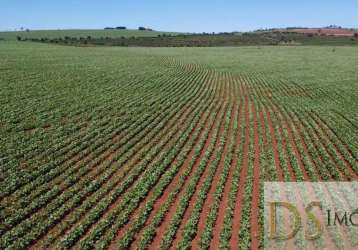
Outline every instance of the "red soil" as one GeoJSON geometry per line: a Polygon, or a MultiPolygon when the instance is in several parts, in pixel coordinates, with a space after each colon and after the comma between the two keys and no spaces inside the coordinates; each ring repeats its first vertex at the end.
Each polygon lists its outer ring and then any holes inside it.
{"type": "MultiPolygon", "coordinates": [[[[225,119],[227,112],[227,106],[223,117],[221,121],[220,122],[220,127],[218,136],[216,140],[214,150],[211,155],[206,165],[207,166],[198,183],[196,187],[196,189],[193,195],[190,200],[189,204],[184,214],[183,219],[182,219],[178,230],[177,230],[175,238],[172,244],[172,249],[176,247],[182,239],[182,234],[184,227],[189,219],[192,212],[194,208],[195,202],[197,199],[201,188],[197,188],[202,186],[209,172],[209,168],[208,166],[210,166],[215,157],[215,149],[219,148],[220,138],[224,133],[225,125],[225,119]]],[[[154,249],[156,248],[152,248],[150,249],[154,249]]]]}
{"type": "MultiPolygon", "coordinates": [[[[315,174],[318,178],[318,180],[322,181],[322,178],[320,174],[317,166],[310,152],[309,152],[307,144],[304,138],[302,130],[302,125],[293,119],[291,115],[289,113],[288,115],[291,120],[292,120],[292,124],[295,128],[297,132],[297,135],[301,142],[305,155],[307,155],[310,161],[310,162],[315,169],[315,174]]],[[[288,118],[287,117],[282,111],[280,111],[286,121],[287,121],[288,118]]]]}
{"type": "MultiPolygon", "coordinates": [[[[56,224],[48,230],[48,233],[43,235],[36,241],[32,247],[34,249],[36,249],[38,245],[42,244],[45,239],[49,236],[57,238],[65,234],[78,224],[78,222],[71,227],[71,228],[66,230],[65,232],[61,232],[59,228],[61,225],[61,223],[56,224]]],[[[119,168],[110,178],[111,180],[115,180],[116,186],[120,184],[122,179],[129,170],[131,165],[128,164],[122,168],[119,168]]],[[[115,152],[111,149],[113,148],[109,147],[101,153],[105,158],[100,162],[111,161],[114,163],[115,152]]],[[[93,179],[98,175],[95,175],[97,168],[94,168],[88,172],[85,176],[92,176],[93,179]]],[[[121,133],[113,136],[111,140],[113,142],[119,141],[120,137],[125,134],[121,133]]],[[[183,109],[183,115],[191,111],[186,105],[183,109]]],[[[133,164],[138,163],[138,159],[134,155],[131,161],[133,161],[133,164]]],[[[169,129],[171,126],[170,124],[174,124],[175,122],[174,117],[170,120],[169,129]]],[[[65,215],[63,222],[66,218],[72,215],[72,212],[65,215]]],[[[84,159],[89,157],[92,155],[88,154],[84,159]]],[[[66,187],[60,185],[64,190],[66,187]]],[[[101,184],[104,185],[108,182],[101,184]]],[[[80,165],[78,161],[79,167],[80,165]]],[[[100,198],[102,197],[98,197],[98,199],[100,198]]],[[[136,153],[139,154],[139,152],[136,153]]]]}
{"type": "MultiPolygon", "coordinates": [[[[296,180],[295,173],[291,165],[288,148],[290,146],[303,176],[305,181],[310,181],[301,153],[305,154],[312,165],[315,169],[318,180],[322,179],[318,170],[320,166],[319,161],[324,163],[328,161],[337,166],[342,162],[353,177],[358,180],[358,174],[354,172],[351,163],[347,160],[342,152],[347,153],[342,147],[344,147],[354,159],[347,146],[324,121],[317,113],[308,113],[307,118],[311,117],[313,126],[303,123],[302,118],[295,113],[298,120],[294,119],[292,113],[283,111],[272,102],[269,108],[259,112],[259,118],[254,104],[249,102],[255,94],[260,98],[267,98],[260,88],[251,85],[249,81],[239,81],[240,84],[232,85],[235,79],[228,75],[218,73],[208,82],[213,81],[220,86],[220,92],[215,94],[217,103],[225,102],[231,104],[232,98],[245,97],[245,134],[239,184],[232,224],[233,233],[230,240],[231,249],[238,249],[240,244],[239,232],[241,225],[241,217],[245,188],[249,165],[249,158],[250,126],[253,126],[254,136],[253,140],[254,150],[253,183],[250,224],[251,244],[251,249],[259,249],[260,237],[259,213],[260,197],[260,177],[261,173],[260,158],[260,147],[259,138],[263,135],[264,152],[268,153],[269,147],[272,147],[275,166],[277,170],[279,181],[284,181],[284,174],[279,156],[277,137],[281,139],[283,154],[286,160],[291,182],[296,180]],[[311,142],[319,158],[315,159],[307,147],[311,142]],[[271,136],[272,144],[266,139],[266,124],[271,136]],[[271,116],[275,117],[277,111],[278,126],[272,122],[271,116]],[[335,145],[331,132],[342,144],[335,145]],[[309,136],[307,143],[303,135],[304,130],[309,136]],[[261,121],[262,135],[260,135],[259,126],[261,121]],[[264,119],[265,113],[267,117],[267,125],[264,119]],[[323,154],[317,150],[322,147],[323,154]],[[323,159],[325,154],[330,159],[323,159]],[[287,137],[284,133],[284,128],[287,132],[287,137]],[[302,148],[300,153],[299,148],[300,144],[302,148]],[[252,114],[252,125],[250,118],[252,114]]],[[[233,150],[233,157],[225,185],[213,231],[213,237],[210,249],[218,249],[220,234],[224,221],[225,212],[229,199],[234,171],[238,163],[237,149],[240,144],[240,128],[236,138],[233,138],[233,118],[238,111],[237,121],[239,125],[241,121],[241,105],[239,111],[235,100],[234,102],[226,142],[212,182],[201,212],[196,235],[192,242],[192,249],[198,249],[201,236],[204,230],[220,177],[231,140],[236,140],[233,150]]],[[[223,120],[218,118],[220,112],[216,113],[213,122],[209,125],[211,115],[207,115],[204,127],[210,131],[204,145],[189,174],[179,191],[160,225],[156,230],[156,235],[149,249],[159,249],[162,237],[166,232],[180,200],[188,186],[190,180],[199,166],[212,140],[214,127],[219,128],[218,136],[215,142],[215,146],[207,164],[209,166],[215,158],[220,141],[220,137],[224,134],[226,113],[228,105],[223,104],[220,108],[221,112],[225,109],[223,120]]],[[[173,179],[168,185],[161,196],[156,200],[147,220],[135,237],[131,247],[135,247],[142,234],[143,230],[153,222],[154,217],[176,187],[184,171],[188,169],[196,148],[197,140],[173,179]]],[[[208,174],[207,166],[197,183],[195,192],[191,198],[175,236],[171,248],[175,248],[182,239],[182,232],[192,212],[200,190],[208,174]]],[[[132,223],[139,212],[153,196],[153,188],[131,214],[128,223],[121,227],[108,249],[115,249],[117,243],[133,225],[132,223]]],[[[350,36],[342,29],[322,29],[319,33],[340,36],[350,36]]],[[[115,188],[121,184],[122,180],[115,179],[125,174],[124,169],[120,168],[111,178],[116,180],[115,188]]],[[[113,160],[115,155],[111,147],[101,153],[108,160],[113,160]]],[[[186,64],[182,66],[184,70],[193,71],[198,69],[197,64],[186,64]]],[[[122,195],[116,201],[108,207],[102,218],[120,202],[122,195]]],[[[136,152],[131,159],[125,169],[138,163],[136,152]]],[[[305,93],[305,90],[293,89],[286,93],[294,95],[305,93]]],[[[310,33],[316,33],[319,29],[303,29],[295,32],[310,33]]],[[[346,177],[343,166],[336,168],[342,178],[346,177]]],[[[191,110],[187,109],[181,116],[188,119],[191,110]]],[[[34,249],[41,244],[44,236],[31,247],[34,249]]],[[[51,228],[51,233],[57,233],[59,224],[51,228]]],[[[123,133],[114,135],[113,139],[119,140],[123,133]]],[[[343,233],[344,240],[350,244],[347,234],[343,233]]],[[[165,127],[166,131],[173,123],[174,118],[165,127]]],[[[330,237],[327,246],[335,246],[330,237]]],[[[176,138],[172,137],[165,144],[169,145],[176,138]]],[[[205,129],[199,132],[198,139],[203,136],[205,129]]],[[[92,226],[81,239],[85,237],[94,228],[92,226]]],[[[88,176],[92,175],[96,172],[92,170],[85,175],[88,176]]],[[[289,248],[296,249],[293,243],[289,243],[289,248]]],[[[88,155],[78,160],[87,160],[88,155]]],[[[302,198],[298,194],[297,201],[302,198]]],[[[193,131],[198,129],[198,123],[193,131]]],[[[308,247],[313,247],[310,242],[308,247]]],[[[62,190],[67,187],[61,186],[62,190]]],[[[79,162],[74,166],[78,166],[79,162]]]]}
{"type": "Polygon", "coordinates": [[[291,179],[291,181],[296,181],[296,178],[295,173],[291,164],[291,162],[289,156],[287,147],[286,142],[281,124],[280,124],[279,128],[279,132],[281,136],[282,140],[282,143],[283,153],[285,156],[287,163],[288,169],[291,179]]]}
{"type": "Polygon", "coordinates": [[[288,132],[289,140],[294,153],[298,162],[298,164],[301,170],[303,175],[304,181],[309,181],[309,177],[307,172],[305,168],[300,154],[295,141],[293,133],[289,125],[288,124],[286,119],[283,119],[283,121],[284,125],[288,132]]]}
{"type": "Polygon", "coordinates": [[[245,102],[245,140],[243,150],[243,158],[241,166],[240,175],[239,185],[236,200],[232,225],[233,232],[232,236],[230,240],[230,249],[239,249],[239,235],[238,233],[240,228],[241,222],[242,202],[245,188],[246,178],[248,171],[248,161],[249,139],[249,127],[250,123],[249,112],[249,101],[246,95],[245,102]]]}
{"type": "MultiPolygon", "coordinates": [[[[331,133],[340,141],[343,146],[348,152],[353,159],[355,158],[352,151],[345,142],[342,141],[342,140],[337,134],[331,126],[327,124],[327,122],[315,112],[313,110],[313,112],[321,122],[327,129],[331,133]]],[[[351,121],[347,118],[341,114],[337,112],[335,112],[348,122],[351,123],[351,121]]],[[[355,127],[353,123],[351,125],[358,130],[358,127],[355,127]]]]}
{"type": "Polygon", "coordinates": [[[272,145],[273,152],[274,156],[274,159],[278,175],[278,179],[279,181],[283,181],[284,179],[283,171],[280,165],[280,162],[278,154],[278,149],[276,137],[275,133],[271,119],[270,114],[268,110],[266,110],[266,113],[269,127],[271,135],[272,145]]]}
{"type": "MultiPolygon", "coordinates": [[[[316,169],[316,174],[319,180],[323,180],[322,179],[320,175],[317,170],[317,166],[316,165],[312,158],[312,157],[307,148],[307,146],[301,134],[301,131],[297,131],[299,132],[298,137],[301,139],[305,154],[310,157],[309,158],[311,163],[316,169]]],[[[329,237],[325,239],[327,240],[325,243],[327,248],[328,247],[330,249],[335,249],[335,244],[332,237],[329,237]]],[[[309,188],[308,194],[313,196],[313,200],[315,200],[317,199],[314,191],[311,185],[308,185],[308,190],[309,188]]],[[[332,198],[331,197],[328,193],[330,192],[327,190],[323,190],[328,196],[328,198],[332,198]]],[[[279,111],[284,117],[287,124],[287,118],[283,112],[279,111]]],[[[293,122],[293,123],[297,130],[298,129],[299,129],[297,124],[296,126],[295,122],[293,122]]],[[[346,236],[344,233],[343,237],[345,238],[345,242],[348,242],[347,238],[346,240],[346,236]]],[[[292,118],[291,115],[290,118],[292,118]]],[[[321,220],[323,220],[322,217],[321,220]]]]}
{"type": "MultiPolygon", "coordinates": [[[[265,154],[268,155],[268,151],[269,147],[267,140],[266,133],[266,128],[265,123],[263,110],[262,112],[261,110],[259,114],[261,127],[262,133],[263,142],[264,150],[265,154]]],[[[270,173],[269,172],[269,166],[267,165],[265,165],[265,181],[274,181],[271,177],[270,173]]]]}
{"type": "Polygon", "coordinates": [[[215,172],[215,173],[210,189],[208,193],[202,209],[198,225],[196,237],[193,239],[192,244],[192,248],[195,249],[199,248],[200,238],[202,234],[205,229],[205,225],[207,220],[207,216],[209,215],[210,211],[210,206],[214,203],[215,195],[215,191],[217,187],[220,180],[220,176],[222,171],[223,171],[224,165],[224,161],[227,154],[229,144],[231,143],[233,131],[234,116],[237,111],[237,106],[236,104],[232,105],[234,106],[230,115],[230,122],[227,137],[228,138],[224,146],[224,149],[221,155],[219,163],[215,172]]]}
{"type": "Polygon", "coordinates": [[[256,111],[254,105],[252,104],[253,121],[254,129],[254,146],[255,154],[254,161],[253,184],[251,208],[251,249],[259,249],[260,226],[259,225],[259,214],[260,192],[260,150],[259,143],[258,124],[256,111]]]}
{"type": "MultiPolygon", "coordinates": [[[[193,157],[195,145],[194,146],[183,165],[180,168],[178,172],[170,183],[166,188],[163,194],[159,199],[155,201],[151,214],[148,221],[152,219],[156,213],[156,212],[165,201],[179,180],[179,179],[182,174],[186,169],[192,157],[193,157]]],[[[144,200],[140,204],[132,213],[128,223],[121,227],[116,236],[111,243],[108,249],[115,249],[116,244],[124,235],[128,231],[132,225],[132,223],[139,212],[144,206],[153,196],[153,187],[144,200]]],[[[190,135],[188,140],[193,137],[193,132],[197,130],[201,122],[198,122],[190,135]]],[[[207,127],[208,116],[205,121],[207,127]]],[[[177,161],[178,154],[173,162],[177,161]]],[[[202,135],[204,130],[202,130],[200,136],[202,135]]],[[[204,112],[201,116],[203,119],[204,112]]]]}
{"type": "Polygon", "coordinates": [[[211,241],[211,244],[210,249],[215,250],[219,248],[219,240],[221,229],[224,223],[225,211],[226,207],[228,206],[229,194],[231,189],[234,171],[238,163],[238,154],[237,150],[239,145],[240,145],[240,128],[241,118],[242,106],[240,105],[238,117],[238,130],[236,138],[236,142],[234,146],[233,153],[233,159],[232,159],[230,171],[228,175],[228,178],[225,184],[222,200],[219,207],[218,214],[215,225],[213,229],[213,237],[211,241]]]}
{"type": "MultiPolygon", "coordinates": [[[[278,156],[278,152],[277,143],[275,136],[274,129],[273,127],[271,118],[270,113],[268,110],[266,110],[267,118],[269,125],[268,123],[271,133],[272,140],[273,144],[273,149],[275,162],[276,168],[278,171],[278,179],[280,182],[284,181],[283,176],[282,170],[278,156]]],[[[292,241],[289,241],[288,244],[288,249],[296,249],[296,248],[292,241]]],[[[281,190],[281,195],[285,195],[281,190]]],[[[292,173],[291,174],[292,176],[292,173]]]]}
{"type": "Polygon", "coordinates": [[[358,176],[353,169],[352,165],[348,162],[348,160],[344,158],[341,151],[335,143],[330,139],[328,134],[326,130],[323,127],[323,126],[318,119],[314,115],[310,113],[310,116],[323,133],[323,137],[332,145],[334,146],[335,150],[335,152],[340,159],[345,163],[346,167],[354,179],[358,179],[358,176]]]}
{"type": "MultiPolygon", "coordinates": [[[[172,181],[165,190],[162,195],[159,199],[155,201],[153,208],[146,222],[142,228],[143,229],[150,225],[161,206],[168,198],[170,194],[174,189],[183,174],[188,168],[191,161],[195,153],[195,149],[197,145],[197,143],[195,143],[187,157],[172,181]]],[[[198,137],[199,138],[201,138],[204,134],[205,130],[210,126],[209,130],[211,129],[214,123],[210,124],[209,125],[210,119],[210,114],[206,119],[204,127],[200,133],[198,137]]],[[[135,247],[137,245],[138,241],[141,237],[142,230],[135,235],[133,243],[131,247],[135,247]]],[[[126,232],[129,227],[127,229],[125,228],[121,229],[122,233],[119,232],[118,235],[122,235],[126,232]]],[[[120,239],[120,236],[117,236],[117,240],[120,239]]],[[[183,186],[179,189],[182,190],[183,186]]],[[[195,128],[194,131],[196,130],[195,128]]],[[[198,139],[197,142],[199,141],[198,139]]]]}
{"type": "MultiPolygon", "coordinates": [[[[101,219],[107,217],[110,212],[121,203],[122,199],[125,194],[130,192],[133,187],[134,189],[134,183],[141,177],[143,173],[141,173],[127,190],[121,195],[117,198],[117,200],[110,204],[105,210],[101,216],[101,219]]],[[[75,246],[74,247],[75,249],[81,240],[86,238],[93,230],[95,227],[96,223],[94,223],[86,232],[86,233],[81,236],[80,240],[77,241],[75,246]]],[[[183,122],[182,120],[183,124],[189,117],[188,117],[191,112],[191,109],[184,108],[185,112],[180,116],[185,118],[183,122]]],[[[167,145],[170,143],[175,143],[175,135],[179,136],[177,135],[178,131],[180,131],[179,127],[178,126],[176,133],[164,144],[167,145]]],[[[168,133],[170,126],[171,128],[170,123],[174,123],[176,121],[172,120],[166,127],[166,134],[168,133]]],[[[122,181],[118,181],[112,190],[118,188],[120,184],[121,186],[122,181]]],[[[151,196],[147,195],[145,200],[146,200],[151,196]]],[[[79,223],[81,222],[77,222],[77,224],[79,223]]]]}
{"type": "MultiPolygon", "coordinates": [[[[172,218],[176,211],[177,206],[179,205],[180,199],[180,198],[184,193],[186,189],[189,184],[189,181],[186,181],[183,187],[177,196],[176,200],[175,201],[170,207],[168,211],[164,217],[163,221],[159,227],[157,227],[156,231],[156,235],[152,243],[150,248],[155,249],[160,245],[162,234],[163,236],[170,223],[172,218]]],[[[189,176],[188,175],[188,180],[190,180],[193,175],[196,171],[196,170],[199,166],[201,161],[205,154],[209,146],[212,139],[213,134],[214,132],[212,127],[211,129],[207,139],[200,153],[193,166],[193,168],[189,176]]],[[[222,107],[220,110],[222,111],[222,107]]]]}
{"type": "MultiPolygon", "coordinates": [[[[306,128],[308,130],[313,130],[313,134],[314,138],[317,138],[317,142],[315,139],[314,142],[316,150],[317,148],[317,144],[315,143],[319,142],[321,143],[321,147],[326,154],[328,155],[330,160],[333,164],[337,166],[339,165],[331,153],[327,148],[326,142],[320,137],[316,128],[309,128],[307,124],[303,124],[306,128]]],[[[338,167],[336,168],[342,180],[347,180],[347,177],[343,171],[342,173],[341,167],[338,167]]],[[[322,161],[322,158],[320,154],[320,158],[322,161]]],[[[317,151],[319,152],[318,149],[317,151]]],[[[322,162],[324,162],[323,160],[322,162]]]]}

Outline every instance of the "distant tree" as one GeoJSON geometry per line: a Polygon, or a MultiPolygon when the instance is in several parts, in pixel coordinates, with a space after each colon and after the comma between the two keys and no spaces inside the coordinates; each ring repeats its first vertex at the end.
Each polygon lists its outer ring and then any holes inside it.
{"type": "Polygon", "coordinates": [[[91,36],[87,36],[87,40],[91,40],[93,38],[91,36]]]}
{"type": "Polygon", "coordinates": [[[115,29],[112,27],[106,27],[103,29],[110,30],[115,29]]]}
{"type": "Polygon", "coordinates": [[[30,32],[30,29],[27,29],[24,31],[29,32],[30,32]]]}
{"type": "Polygon", "coordinates": [[[356,33],[355,32],[354,37],[358,38],[358,33],[356,33]]]}
{"type": "Polygon", "coordinates": [[[117,27],[115,28],[119,30],[123,30],[128,29],[124,26],[119,26],[117,27]]]}
{"type": "Polygon", "coordinates": [[[138,30],[143,31],[147,30],[146,29],[145,27],[138,27],[138,30]]]}
{"type": "Polygon", "coordinates": [[[22,40],[21,36],[17,36],[17,41],[22,41],[22,40]]]}

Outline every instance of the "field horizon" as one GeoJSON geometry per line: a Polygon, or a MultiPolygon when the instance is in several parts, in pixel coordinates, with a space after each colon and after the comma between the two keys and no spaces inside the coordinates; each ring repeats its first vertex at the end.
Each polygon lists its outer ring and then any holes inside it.
{"type": "Polygon", "coordinates": [[[19,31],[0,31],[0,38],[3,38],[5,40],[16,40],[17,36],[21,36],[31,38],[40,38],[44,37],[51,38],[58,38],[67,36],[80,38],[81,37],[85,37],[92,36],[93,38],[100,37],[107,37],[107,36],[115,38],[118,37],[133,37],[131,36],[137,37],[141,36],[148,37],[154,37],[158,35],[165,34],[173,34],[171,35],[180,34],[177,32],[172,32],[149,30],[127,29],[123,30],[117,29],[52,29],[44,30],[33,30],[25,31],[27,30],[19,31]]]}

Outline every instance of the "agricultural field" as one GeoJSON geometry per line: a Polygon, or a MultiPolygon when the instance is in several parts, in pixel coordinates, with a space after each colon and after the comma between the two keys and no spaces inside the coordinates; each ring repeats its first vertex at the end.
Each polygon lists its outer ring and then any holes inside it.
{"type": "MultiPolygon", "coordinates": [[[[191,249],[257,249],[263,246],[263,181],[352,181],[358,178],[358,46],[266,46],[207,48],[136,48],[114,47],[77,47],[31,42],[0,41],[0,249],[191,249]]],[[[321,247],[326,242],[313,242],[313,247],[321,247]]],[[[343,241],[352,248],[353,242],[343,241]]]]}

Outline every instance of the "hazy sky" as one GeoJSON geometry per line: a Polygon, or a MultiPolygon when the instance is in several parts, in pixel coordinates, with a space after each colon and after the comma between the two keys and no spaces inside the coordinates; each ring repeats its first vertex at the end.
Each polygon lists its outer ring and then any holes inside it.
{"type": "Polygon", "coordinates": [[[334,24],[349,27],[358,27],[358,0],[253,0],[247,1],[241,0],[207,0],[203,1],[187,0],[110,0],[106,1],[82,0],[63,0],[59,1],[39,0],[0,0],[0,30],[13,30],[22,27],[33,29],[95,28],[102,28],[106,26],[126,26],[130,28],[136,28],[140,25],[163,31],[213,32],[224,31],[246,31],[261,28],[295,26],[310,26],[319,27],[334,24]]]}

